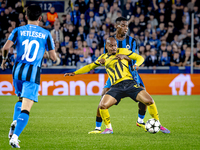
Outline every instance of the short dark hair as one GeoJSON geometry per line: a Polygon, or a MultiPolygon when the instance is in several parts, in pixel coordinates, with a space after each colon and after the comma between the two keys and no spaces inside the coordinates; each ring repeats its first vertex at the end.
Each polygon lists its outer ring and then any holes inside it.
{"type": "Polygon", "coordinates": [[[27,14],[28,20],[34,21],[39,20],[37,19],[41,16],[42,12],[41,7],[38,5],[32,5],[28,6],[27,10],[27,14]]]}
{"type": "Polygon", "coordinates": [[[118,17],[115,22],[117,23],[118,22],[125,21],[129,21],[124,17],[118,17]]]}

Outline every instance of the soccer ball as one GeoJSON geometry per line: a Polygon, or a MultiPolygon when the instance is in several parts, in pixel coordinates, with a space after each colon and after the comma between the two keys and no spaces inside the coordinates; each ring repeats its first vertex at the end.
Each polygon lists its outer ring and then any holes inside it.
{"type": "Polygon", "coordinates": [[[146,122],[145,127],[147,131],[154,134],[155,133],[159,132],[161,125],[159,121],[153,118],[151,119],[150,119],[146,122]]]}

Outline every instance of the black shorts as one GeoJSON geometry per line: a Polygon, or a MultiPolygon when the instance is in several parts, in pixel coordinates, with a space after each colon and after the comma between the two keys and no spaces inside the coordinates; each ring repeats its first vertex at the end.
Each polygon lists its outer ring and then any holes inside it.
{"type": "Polygon", "coordinates": [[[107,94],[113,97],[117,100],[117,103],[114,105],[118,105],[118,104],[122,98],[129,97],[135,101],[135,102],[139,102],[136,99],[137,96],[140,91],[145,90],[142,88],[138,87],[136,81],[134,80],[125,80],[121,82],[120,82],[115,85],[112,85],[110,89],[106,94],[107,94]]]}

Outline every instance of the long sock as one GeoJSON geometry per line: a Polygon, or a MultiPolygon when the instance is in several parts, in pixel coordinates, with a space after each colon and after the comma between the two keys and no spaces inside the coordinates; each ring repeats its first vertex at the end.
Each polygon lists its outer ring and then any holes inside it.
{"type": "Polygon", "coordinates": [[[17,120],[18,117],[21,112],[21,107],[22,103],[23,102],[19,101],[15,104],[14,110],[13,119],[14,120],[12,121],[17,120]]]}
{"type": "Polygon", "coordinates": [[[15,134],[18,136],[19,136],[27,124],[29,119],[29,112],[26,110],[22,110],[17,120],[17,124],[15,128],[14,133],[15,134]]]}
{"type": "Polygon", "coordinates": [[[149,113],[154,119],[159,120],[159,118],[157,108],[155,104],[155,101],[154,103],[148,106],[148,109],[149,113]]]}
{"type": "Polygon", "coordinates": [[[101,130],[102,120],[102,118],[97,116],[96,117],[96,128],[95,129],[101,130]]]}
{"type": "Polygon", "coordinates": [[[110,120],[110,115],[108,111],[108,109],[99,109],[101,116],[106,126],[106,128],[112,129],[111,123],[110,120]]]}
{"type": "Polygon", "coordinates": [[[146,111],[142,110],[139,109],[138,114],[138,118],[137,122],[140,123],[144,123],[143,119],[144,119],[146,111]]]}

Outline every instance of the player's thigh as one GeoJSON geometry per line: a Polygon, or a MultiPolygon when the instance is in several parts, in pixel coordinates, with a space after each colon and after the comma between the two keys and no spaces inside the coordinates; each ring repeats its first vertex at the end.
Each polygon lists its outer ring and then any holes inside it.
{"type": "Polygon", "coordinates": [[[154,102],[151,96],[144,90],[140,91],[137,95],[136,100],[145,104],[146,105],[150,105],[154,103],[154,102]]]}
{"type": "Polygon", "coordinates": [[[107,90],[108,92],[110,88],[103,88],[101,95],[102,97],[106,94],[107,90]]]}
{"type": "Polygon", "coordinates": [[[22,93],[23,81],[15,79],[13,79],[13,83],[15,90],[15,94],[19,97],[20,97],[22,93]]]}
{"type": "Polygon", "coordinates": [[[38,98],[39,84],[38,84],[31,82],[25,81],[23,84],[21,97],[29,99],[35,101],[33,102],[38,102],[38,98]]]}
{"type": "Polygon", "coordinates": [[[99,108],[103,109],[107,109],[112,106],[116,103],[117,103],[117,100],[113,97],[111,95],[105,94],[107,95],[104,95],[100,103],[99,108]]]}
{"type": "Polygon", "coordinates": [[[26,110],[30,112],[31,109],[34,102],[35,101],[25,98],[23,98],[22,102],[22,106],[21,110],[26,110]]]}

